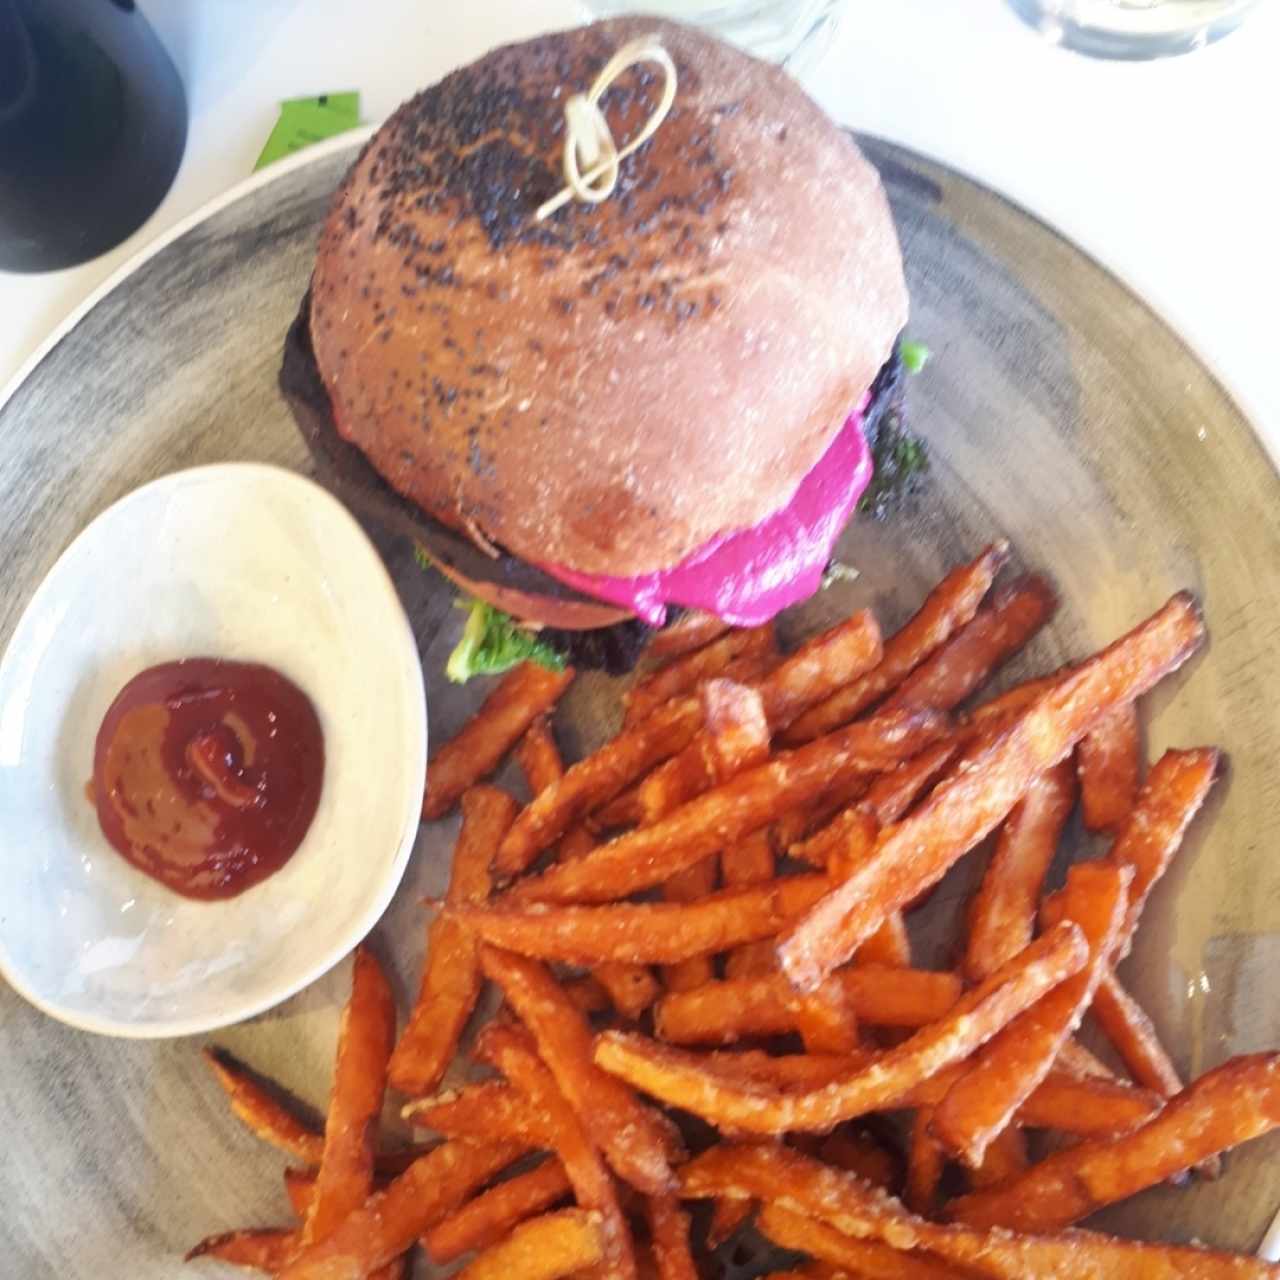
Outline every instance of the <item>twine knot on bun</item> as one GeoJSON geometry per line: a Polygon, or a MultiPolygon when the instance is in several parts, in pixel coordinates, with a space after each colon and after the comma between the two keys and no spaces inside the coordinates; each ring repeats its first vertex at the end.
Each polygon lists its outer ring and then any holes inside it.
{"type": "Polygon", "coordinates": [[[668,115],[676,95],[677,75],[674,63],[657,35],[650,35],[626,42],[607,62],[586,94],[574,93],[565,104],[565,136],[563,170],[566,186],[539,207],[534,217],[541,222],[573,199],[597,204],[609,198],[618,182],[620,163],[652,137],[668,115]],[[598,101],[618,77],[632,66],[652,62],[661,68],[664,78],[662,96],[640,132],[619,151],[607,121],[598,101]]]}

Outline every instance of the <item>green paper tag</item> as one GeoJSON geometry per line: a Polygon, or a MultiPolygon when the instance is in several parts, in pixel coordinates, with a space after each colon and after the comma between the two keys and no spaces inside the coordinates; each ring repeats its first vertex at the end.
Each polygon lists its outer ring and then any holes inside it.
{"type": "Polygon", "coordinates": [[[286,100],[281,103],[279,117],[253,169],[259,170],[288,155],[353,128],[359,124],[359,93],[353,91],[286,100]]]}

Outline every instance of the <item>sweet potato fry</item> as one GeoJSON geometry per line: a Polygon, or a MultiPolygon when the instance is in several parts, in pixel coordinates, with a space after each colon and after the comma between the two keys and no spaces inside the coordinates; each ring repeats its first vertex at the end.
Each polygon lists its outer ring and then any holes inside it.
{"type": "MultiPolygon", "coordinates": [[[[776,860],[769,828],[762,828],[720,852],[721,883],[728,889],[740,888],[767,883],[776,875],[776,860]]],[[[731,978],[745,976],[761,970],[762,964],[766,972],[774,967],[771,948],[756,942],[737,947],[724,958],[725,975],[731,978]]]]}
{"type": "Polygon", "coordinates": [[[1091,1141],[1053,1154],[1011,1184],[958,1198],[949,1207],[949,1217],[972,1226],[1003,1226],[1026,1231],[1056,1230],[1181,1172],[1197,1162],[1266,1133],[1280,1123],[1280,1053],[1237,1057],[1200,1077],[1169,1102],[1151,1121],[1126,1135],[1105,1141],[1091,1141]]]}
{"type": "Polygon", "coordinates": [[[637,1021],[661,994],[661,987],[657,979],[647,966],[620,962],[604,962],[595,967],[594,972],[597,980],[607,993],[608,1000],[622,1016],[632,1021],[637,1021]]]}
{"type": "Polygon", "coordinates": [[[828,869],[832,879],[843,879],[873,851],[880,829],[880,824],[872,811],[862,803],[857,803],[841,811],[824,826],[804,840],[792,845],[787,851],[791,857],[817,867],[828,869]]]}
{"type": "Polygon", "coordinates": [[[756,1207],[754,1202],[748,1199],[719,1198],[714,1203],[711,1218],[707,1230],[706,1242],[709,1249],[716,1249],[735,1234],[751,1217],[756,1207]]]}
{"type": "Polygon", "coordinates": [[[683,751],[663,763],[640,782],[636,791],[635,810],[629,822],[621,825],[647,825],[655,822],[709,788],[713,782],[710,764],[703,749],[703,745],[696,737],[683,751]]]}
{"type": "Polygon", "coordinates": [[[842,726],[894,690],[916,668],[973,617],[999,569],[1008,558],[1008,544],[999,542],[983,552],[976,560],[949,573],[927,597],[919,612],[897,633],[883,644],[882,660],[876,667],[797,718],[782,736],[786,745],[800,745],[842,726]]]}
{"type": "Polygon", "coordinates": [[[901,1184],[903,1176],[902,1161],[897,1151],[867,1131],[849,1126],[843,1126],[823,1140],[818,1151],[818,1159],[831,1166],[854,1174],[869,1184],[893,1191],[901,1184]]]}
{"type": "Polygon", "coordinates": [[[502,1072],[524,1096],[532,1111],[544,1119],[551,1131],[551,1146],[561,1161],[579,1207],[600,1214],[608,1272],[625,1280],[636,1280],[636,1260],[631,1235],[619,1202],[617,1187],[574,1107],[560,1090],[548,1066],[540,1059],[529,1034],[520,1030],[491,1023],[481,1030],[476,1046],[477,1056],[502,1072]]]}
{"type": "MultiPolygon", "coordinates": [[[[729,1044],[742,1037],[777,1035],[796,1029],[795,1012],[798,995],[781,974],[709,983],[700,988],[664,996],[654,1007],[654,1028],[657,1038],[680,1045],[729,1044]]],[[[955,974],[920,970],[862,967],[845,969],[832,976],[826,985],[840,992],[859,1021],[879,1026],[920,1027],[944,1017],[960,997],[961,985],[955,974]]]]}
{"type": "Polygon", "coordinates": [[[934,1108],[920,1108],[915,1112],[907,1145],[906,1181],[904,1195],[905,1203],[913,1212],[931,1217],[937,1205],[939,1189],[946,1162],[946,1153],[932,1133],[934,1108]]]}
{"type": "Polygon", "coordinates": [[[1112,971],[1104,974],[1094,997],[1092,1011],[1097,1022],[1112,1043],[1129,1073],[1138,1084],[1167,1098],[1179,1093],[1183,1086],[1180,1075],[1160,1041],[1151,1019],[1119,982],[1112,971]]]}
{"type": "Polygon", "coordinates": [[[689,1219],[679,1199],[674,1195],[645,1197],[646,1215],[650,1230],[657,1280],[698,1280],[698,1273],[691,1251],[689,1233],[689,1219]]]}
{"type": "Polygon", "coordinates": [[[708,644],[729,630],[729,625],[714,615],[703,611],[689,610],[658,632],[649,640],[645,653],[646,658],[661,661],[671,660],[708,644]]]}
{"type": "Polygon", "coordinates": [[[287,1197],[296,1216],[304,1220],[308,1213],[314,1192],[315,1180],[315,1171],[310,1169],[302,1169],[292,1166],[286,1166],[283,1175],[283,1181],[287,1197]]]}
{"type": "Polygon", "coordinates": [[[1079,1079],[1095,1078],[1110,1082],[1119,1082],[1119,1076],[1078,1040],[1073,1038],[1063,1045],[1056,1064],[1059,1069],[1079,1079]]]}
{"type": "Polygon", "coordinates": [[[1085,827],[1092,832],[1113,831],[1119,828],[1133,808],[1138,792],[1141,768],[1141,734],[1136,706],[1130,704],[1116,710],[1081,740],[1077,754],[1082,814],[1085,827]]]}
{"type": "Polygon", "coordinates": [[[302,1232],[303,1247],[327,1237],[346,1216],[364,1204],[373,1188],[374,1170],[373,1140],[382,1109],[387,1079],[387,1065],[395,1037],[396,1010],[390,985],[374,953],[363,944],[354,952],[351,996],[341,1015],[332,1090],[326,1121],[323,1152],[311,1205],[302,1232]]]}
{"type": "Polygon", "coordinates": [[[775,734],[783,731],[801,714],[873,669],[881,660],[883,653],[879,626],[870,611],[863,610],[810,639],[775,667],[758,685],[768,723],[775,734]]]}
{"type": "Polygon", "coordinates": [[[905,906],[938,881],[949,868],[1007,815],[1035,778],[1062,759],[1104,714],[1140,695],[1186,660],[1202,642],[1204,631],[1198,608],[1190,596],[1180,593],[1144,623],[1053,686],[962,767],[951,773],[912,814],[882,832],[875,853],[786,934],[778,948],[781,967],[798,987],[810,988],[850,957],[888,912],[905,906]]]}
{"type": "Polygon", "coordinates": [[[985,683],[995,669],[1020,649],[1052,617],[1058,602],[1052,586],[1038,575],[1030,575],[998,593],[989,606],[982,609],[934,654],[912,672],[885,702],[882,709],[925,707],[951,711],[985,683]]]}
{"type": "Polygon", "coordinates": [[[862,1280],[963,1280],[963,1274],[944,1264],[920,1255],[901,1251],[888,1244],[875,1241],[853,1239],[818,1220],[796,1213],[780,1204],[766,1204],[758,1217],[757,1225],[761,1233],[780,1246],[818,1255],[819,1259],[835,1264],[839,1269],[838,1274],[855,1276],[862,1280]]]}
{"type": "MultiPolygon", "coordinates": [[[[1116,1082],[1093,1078],[1083,1079],[1055,1071],[1029,1097],[1018,1114],[1018,1124],[1080,1136],[1114,1136],[1139,1126],[1159,1111],[1163,1100],[1152,1092],[1116,1082]]],[[[795,1055],[773,1056],[757,1051],[715,1052],[703,1055],[701,1061],[707,1070],[729,1081],[761,1084],[783,1091],[820,1088],[849,1076],[850,1072],[875,1060],[866,1050],[856,1055],[795,1055]]],[[[959,1064],[923,1080],[900,1100],[901,1107],[937,1106],[963,1068],[959,1064]]]]}
{"type": "Polygon", "coordinates": [[[1076,864],[1069,871],[1065,887],[1054,899],[1055,907],[1045,913],[1046,922],[1075,921],[1089,943],[1089,961],[1085,968],[1037,1002],[984,1045],[933,1113],[933,1132],[947,1150],[971,1169],[980,1166],[990,1143],[1006,1128],[1022,1104],[1048,1074],[1064,1042],[1077,1030],[1124,928],[1132,869],[1095,862],[1076,864]]]}
{"type": "MultiPolygon", "coordinates": [[[[825,1223],[850,1240],[879,1241],[900,1250],[920,1250],[960,1269],[960,1275],[974,1274],[996,1280],[1246,1280],[1278,1280],[1280,1267],[1248,1257],[1195,1247],[1149,1245],[1078,1230],[1059,1236],[1033,1236],[934,1223],[910,1214],[898,1202],[846,1175],[776,1144],[720,1145],[681,1168],[682,1195],[693,1199],[730,1195],[762,1199],[773,1208],[773,1225],[777,1225],[777,1206],[785,1202],[788,1209],[825,1223]]],[[[816,1234],[797,1246],[807,1250],[818,1244],[816,1234]]]]}
{"type": "MultiPolygon", "coordinates": [[[[287,1197],[294,1212],[300,1219],[305,1219],[308,1215],[315,1192],[317,1174],[315,1170],[286,1166],[283,1173],[283,1181],[287,1197]]],[[[379,1171],[375,1180],[375,1188],[380,1189],[406,1169],[413,1160],[405,1159],[399,1168],[393,1173],[379,1171]]],[[[431,1148],[418,1148],[417,1153],[418,1158],[431,1148]]]]}
{"type": "Polygon", "coordinates": [[[720,856],[722,882],[726,888],[746,887],[768,882],[776,875],[776,861],[767,830],[761,829],[725,849],[720,856]]]}
{"type": "MultiPolygon", "coordinates": [[[[565,979],[562,984],[566,994],[578,1009],[587,1016],[603,1013],[615,1006],[612,997],[603,984],[595,976],[583,974],[573,978],[565,979]]],[[[628,970],[639,968],[636,966],[619,966],[628,970]]]]}
{"type": "Polygon", "coordinates": [[[515,876],[526,870],[541,852],[588,813],[611,798],[657,764],[683,750],[702,724],[702,705],[697,697],[684,697],[665,704],[643,722],[625,731],[594,753],[568,768],[562,777],[531,800],[503,840],[495,860],[495,870],[503,876],[515,876]]]}
{"type": "Polygon", "coordinates": [[[568,687],[574,676],[572,668],[557,673],[528,661],[504,676],[469,722],[436,752],[427,767],[423,820],[443,817],[469,787],[491,774],[536,718],[550,711],[568,687]]]}
{"type": "Polygon", "coordinates": [[[1081,1078],[1055,1071],[1050,1074],[1022,1105],[1017,1116],[1019,1124],[1031,1128],[1043,1128],[1084,1136],[1114,1136],[1128,1132],[1144,1123],[1156,1114],[1164,1104],[1162,1096],[1152,1091],[1118,1082],[1094,1077],[1081,1078]]]}
{"type": "Polygon", "coordinates": [[[802,805],[851,775],[881,770],[922,749],[945,732],[945,721],[930,712],[895,713],[860,723],[743,773],[686,804],[658,822],[612,840],[578,862],[558,865],[515,886],[507,895],[511,900],[550,902],[609,901],[657,884],[703,857],[760,829],[785,810],[802,805]]]}
{"type": "Polygon", "coordinates": [[[726,679],[705,682],[700,691],[705,726],[695,740],[702,748],[708,761],[710,777],[716,781],[723,781],[767,759],[769,747],[769,727],[761,694],[754,688],[726,679]]]}
{"type": "Polygon", "coordinates": [[[1089,949],[1077,925],[1065,922],[1036,941],[1019,957],[957,1003],[947,1016],[915,1033],[910,1039],[880,1056],[870,1067],[852,1069],[827,1086],[783,1093],[774,1087],[730,1080],[714,1072],[700,1057],[633,1034],[606,1032],[596,1039],[595,1062],[641,1091],[734,1132],[762,1134],[829,1130],[844,1120],[894,1105],[922,1081],[969,1055],[1027,1007],[1084,966],[1089,949]]]}
{"type": "Polygon", "coordinates": [[[1024,947],[1033,935],[1042,885],[1075,802],[1076,787],[1070,758],[1046,771],[1032,782],[1025,795],[1003,823],[995,849],[970,907],[966,948],[961,967],[971,981],[980,981],[1024,947]]]}
{"type": "Polygon", "coordinates": [[[1135,873],[1125,937],[1116,960],[1123,959],[1153,885],[1164,873],[1182,843],[1187,827],[1203,804],[1220,768],[1220,752],[1212,748],[1167,751],[1155,764],[1139,794],[1129,819],[1124,823],[1107,856],[1112,863],[1133,867],[1135,873]]]}
{"type": "Polygon", "coordinates": [[[548,970],[536,960],[486,946],[480,956],[485,975],[499,985],[513,1009],[533,1034],[539,1053],[562,1092],[579,1116],[588,1133],[622,1179],[648,1194],[660,1194],[673,1186],[670,1160],[678,1154],[678,1142],[666,1119],[640,1102],[629,1089],[594,1064],[591,1032],[584,1017],[574,1008],[548,970]]]}
{"type": "Polygon", "coordinates": [[[570,1195],[571,1187],[560,1160],[552,1156],[529,1171],[505,1180],[467,1203],[430,1229],[422,1241],[437,1266],[452,1261],[466,1253],[486,1248],[500,1241],[518,1224],[553,1207],[570,1195]]]}
{"type": "Polygon", "coordinates": [[[1022,1130],[1015,1125],[1009,1125],[993,1139],[986,1149],[980,1163],[969,1170],[970,1183],[976,1189],[999,1185],[1025,1172],[1029,1164],[1026,1137],[1022,1130]]]}
{"type": "Polygon", "coordinates": [[[853,963],[861,967],[911,968],[912,955],[910,939],[903,912],[895,911],[886,915],[879,928],[859,946],[853,957],[853,963]]]}
{"type": "Polygon", "coordinates": [[[605,1242],[599,1215],[582,1209],[566,1209],[522,1222],[504,1239],[484,1250],[457,1274],[459,1280],[510,1280],[514,1276],[526,1280],[556,1280],[590,1268],[603,1259],[605,1242]]]}
{"type": "MultiPolygon", "coordinates": [[[[644,809],[641,792],[652,773],[627,786],[612,799],[598,808],[585,820],[584,825],[588,831],[596,835],[606,832],[620,830],[638,825],[644,818],[644,809]]],[[[669,760],[652,772],[664,769],[671,763],[669,760]]]]}
{"type": "Polygon", "coordinates": [[[561,861],[575,861],[588,855],[597,845],[597,841],[585,824],[579,824],[569,829],[561,838],[557,846],[557,855],[561,861]]]}
{"type": "Polygon", "coordinates": [[[774,942],[772,938],[766,938],[734,947],[725,957],[724,970],[726,978],[732,979],[761,976],[777,970],[774,942]]]}
{"type": "MultiPolygon", "coordinates": [[[[663,896],[668,903],[695,903],[706,899],[715,889],[719,870],[717,857],[712,854],[669,879],[663,887],[663,896]]],[[[687,991],[711,981],[715,973],[712,956],[702,955],[664,966],[662,971],[664,984],[669,991],[687,991]]]]}
{"type": "Polygon", "coordinates": [[[721,675],[732,661],[743,655],[773,652],[775,644],[773,626],[728,630],[706,645],[683,654],[637,683],[623,695],[624,726],[629,729],[639,724],[672,699],[695,692],[704,681],[721,675]]]}
{"type": "MultiPolygon", "coordinates": [[[[648,778],[640,789],[644,822],[657,820],[686,799],[767,759],[769,748],[769,729],[758,691],[720,679],[707,681],[700,690],[704,709],[704,728],[687,748],[648,778]]],[[[719,869],[717,856],[713,854],[673,875],[663,887],[664,898],[671,902],[697,902],[715,890],[719,869]]],[[[712,956],[699,956],[665,967],[663,977],[668,990],[685,990],[711,980],[714,975],[712,956]]]]}
{"type": "Polygon", "coordinates": [[[800,916],[830,888],[826,876],[811,874],[790,876],[747,889],[717,891],[697,903],[622,903],[600,906],[527,906],[502,900],[480,908],[450,908],[450,913],[487,943],[528,956],[589,966],[607,962],[642,964],[674,964],[682,960],[715,953],[773,935],[800,916]]]}
{"type": "Polygon", "coordinates": [[[852,773],[837,784],[824,789],[816,799],[786,811],[771,824],[770,833],[773,846],[778,852],[785,852],[822,829],[840,812],[861,800],[873,783],[873,775],[852,773]]]}
{"type": "Polygon", "coordinates": [[[848,1053],[859,1049],[861,1041],[857,1019],[842,987],[836,983],[831,982],[810,993],[795,993],[794,1029],[799,1035],[806,1051],[813,1053],[848,1053]]]}
{"type": "Polygon", "coordinates": [[[570,1184],[559,1159],[551,1156],[533,1169],[503,1181],[471,1200],[430,1229],[423,1238],[423,1243],[434,1264],[443,1265],[467,1253],[487,1248],[501,1240],[518,1224],[553,1207],[571,1194],[570,1184]]]}
{"type": "Polygon", "coordinates": [[[515,751],[516,760],[525,778],[531,796],[536,795],[561,777],[564,771],[562,759],[546,716],[541,716],[534,720],[517,745],[515,751]]]}
{"type": "Polygon", "coordinates": [[[324,1138],[295,1115],[240,1062],[224,1051],[213,1048],[205,1048],[202,1057],[227,1095],[233,1114],[257,1137],[306,1164],[318,1165],[323,1155],[324,1138]]]}
{"type": "Polygon", "coordinates": [[[639,787],[640,822],[651,824],[719,782],[724,782],[749,767],[761,764],[768,758],[770,733],[759,691],[727,680],[707,681],[700,690],[705,726],[680,753],[657,768],[639,787]]]}
{"type": "Polygon", "coordinates": [[[1075,668],[1068,664],[1050,675],[1032,678],[978,704],[957,717],[957,738],[969,755],[987,745],[1039,699],[1062,682],[1075,668]]]}
{"type": "MultiPolygon", "coordinates": [[[[1095,1019],[1115,1048],[1131,1077],[1141,1085],[1166,1099],[1175,1096],[1183,1087],[1182,1078],[1162,1042],[1148,1014],[1117,979],[1112,969],[1103,974],[1093,1000],[1092,1011],[1095,1019]]],[[[1195,1172],[1203,1179],[1212,1181],[1221,1175],[1221,1159],[1213,1155],[1195,1164],[1195,1172]]]]}
{"type": "MultiPolygon", "coordinates": [[[[531,797],[535,796],[561,778],[564,772],[563,761],[546,716],[534,721],[516,749],[517,760],[525,776],[531,797]]],[[[566,832],[559,842],[558,856],[569,860],[583,856],[595,846],[596,840],[582,824],[566,832]]]]}
{"type": "Polygon", "coordinates": [[[264,1228],[239,1230],[208,1237],[185,1254],[184,1261],[189,1262],[202,1257],[214,1259],[231,1265],[249,1268],[275,1275],[285,1267],[298,1246],[299,1233],[291,1229],[264,1228]]]}
{"type": "Polygon", "coordinates": [[[305,1248],[279,1273],[281,1280],[330,1280],[338,1276],[361,1277],[387,1264],[409,1249],[423,1232],[463,1202],[476,1189],[522,1154],[522,1145],[516,1142],[489,1144],[447,1142],[420,1158],[383,1190],[373,1194],[362,1207],[347,1216],[328,1237],[305,1248]]]}
{"type": "Polygon", "coordinates": [[[954,760],[962,745],[962,734],[957,733],[931,746],[874,779],[864,796],[866,805],[882,826],[898,821],[944,773],[948,765],[954,760]]]}
{"type": "Polygon", "coordinates": [[[760,696],[756,690],[726,679],[709,680],[699,689],[705,726],[681,752],[662,764],[640,783],[638,791],[638,822],[653,823],[715,784],[764,761],[768,757],[770,736],[760,696]]]}
{"type": "MultiPolygon", "coordinates": [[[[310,1214],[316,1191],[316,1175],[314,1171],[286,1167],[284,1174],[285,1189],[295,1214],[305,1221],[310,1214]]],[[[407,1251],[396,1259],[382,1266],[370,1275],[370,1280],[404,1280],[411,1260],[411,1252],[407,1251]]],[[[295,1252],[299,1245],[301,1233],[294,1233],[293,1243],[295,1252]]],[[[383,1176],[376,1184],[379,1189],[385,1186],[389,1178],[383,1176]]],[[[403,1172],[410,1162],[406,1161],[396,1173],[403,1172]]],[[[279,1266],[285,1266],[286,1258],[279,1266]]]]}
{"type": "Polygon", "coordinates": [[[736,1083],[757,1084],[782,1092],[820,1088],[849,1076],[851,1072],[870,1066],[876,1060],[877,1054],[867,1048],[845,1054],[816,1054],[804,1053],[775,1056],[759,1050],[710,1052],[696,1057],[700,1066],[714,1077],[736,1083]]]}
{"type": "MultiPolygon", "coordinates": [[[[457,1050],[458,1043],[478,997],[481,985],[477,940],[455,920],[442,913],[428,926],[426,955],[418,997],[391,1059],[389,1077],[395,1089],[410,1095],[429,1092],[438,1085],[457,1050]]],[[[461,799],[463,819],[455,851],[446,902],[459,905],[483,903],[490,895],[490,867],[499,842],[514,820],[516,803],[505,791],[480,784],[469,789],[461,799]]]]}
{"type": "Polygon", "coordinates": [[[472,1084],[411,1102],[402,1109],[402,1117],[414,1126],[432,1130],[450,1139],[487,1142],[517,1140],[528,1146],[547,1147],[552,1133],[546,1122],[531,1109],[527,1101],[520,1093],[501,1081],[491,1080],[472,1084]]]}

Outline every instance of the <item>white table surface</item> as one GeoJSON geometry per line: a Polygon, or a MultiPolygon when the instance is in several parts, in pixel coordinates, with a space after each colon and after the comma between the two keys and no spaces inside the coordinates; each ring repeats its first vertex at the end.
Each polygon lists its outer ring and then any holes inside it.
{"type": "MultiPolygon", "coordinates": [[[[1194,55],[1141,65],[1091,61],[1048,46],[992,0],[852,0],[835,45],[807,82],[833,116],[936,157],[993,185],[1067,233],[1129,282],[1171,320],[1223,378],[1280,458],[1280,356],[1275,304],[1280,297],[1280,0],[1267,0],[1241,31],[1194,55]]],[[[173,53],[188,87],[192,120],[187,152],[175,184],[162,206],[128,242],[86,266],[28,277],[0,272],[0,388],[9,381],[75,306],[144,244],[249,173],[284,97],[359,88],[365,120],[378,121],[411,92],[497,43],[574,22],[581,12],[575,0],[223,0],[142,0],[142,6],[173,53]]]]}

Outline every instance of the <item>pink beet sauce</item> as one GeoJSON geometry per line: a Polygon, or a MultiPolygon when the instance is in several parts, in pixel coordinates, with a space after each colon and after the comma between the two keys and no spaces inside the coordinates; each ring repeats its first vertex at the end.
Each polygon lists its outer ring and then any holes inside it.
{"type": "Polygon", "coordinates": [[[865,397],[796,491],[788,504],[751,528],[716,536],[673,568],[630,578],[588,574],[553,564],[540,565],[550,575],[579,590],[628,609],[653,626],[663,625],[668,603],[709,611],[734,626],[759,626],[788,606],[816,592],[834,545],[872,476],[872,459],[861,427],[865,397]]]}

